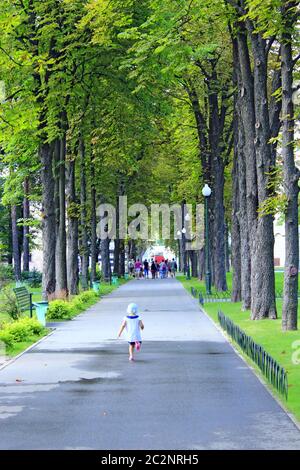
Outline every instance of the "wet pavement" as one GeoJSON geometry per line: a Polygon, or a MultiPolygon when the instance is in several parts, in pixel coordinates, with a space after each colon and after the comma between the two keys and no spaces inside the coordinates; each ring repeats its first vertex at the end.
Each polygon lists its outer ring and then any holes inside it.
{"type": "Polygon", "coordinates": [[[300,449],[300,432],[290,419],[211,322],[199,309],[197,304],[176,280],[138,281],[128,283],[71,322],[58,323],[54,333],[0,372],[0,449],[186,449],[190,450],[213,449],[300,449]],[[145,326],[142,349],[134,363],[129,363],[126,342],[115,339],[128,302],[135,302],[139,305],[145,326]]]}

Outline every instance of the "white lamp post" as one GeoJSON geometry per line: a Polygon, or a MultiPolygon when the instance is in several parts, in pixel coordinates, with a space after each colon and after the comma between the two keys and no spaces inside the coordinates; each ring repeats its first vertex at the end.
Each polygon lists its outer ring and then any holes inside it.
{"type": "Polygon", "coordinates": [[[207,295],[211,295],[211,272],[210,261],[209,238],[209,226],[208,203],[208,199],[211,195],[212,191],[208,184],[205,184],[204,189],[203,187],[202,193],[205,199],[205,264],[206,272],[205,276],[206,282],[206,291],[207,295]]]}

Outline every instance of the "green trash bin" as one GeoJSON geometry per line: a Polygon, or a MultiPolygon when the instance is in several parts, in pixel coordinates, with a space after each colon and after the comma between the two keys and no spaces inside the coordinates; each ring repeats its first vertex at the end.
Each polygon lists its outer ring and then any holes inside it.
{"type": "Polygon", "coordinates": [[[112,276],[112,284],[114,285],[118,285],[119,279],[118,281],[118,276],[112,276]]]}
{"type": "Polygon", "coordinates": [[[125,276],[125,280],[128,280],[129,278],[129,273],[125,273],[124,278],[125,276]]]}
{"type": "Polygon", "coordinates": [[[43,326],[46,326],[46,314],[48,309],[48,305],[49,305],[47,301],[43,301],[39,302],[36,302],[32,304],[36,307],[36,311],[37,319],[43,326]]]}
{"type": "Polygon", "coordinates": [[[94,292],[99,293],[100,291],[100,281],[93,281],[92,283],[92,287],[94,291],[94,292]]]}

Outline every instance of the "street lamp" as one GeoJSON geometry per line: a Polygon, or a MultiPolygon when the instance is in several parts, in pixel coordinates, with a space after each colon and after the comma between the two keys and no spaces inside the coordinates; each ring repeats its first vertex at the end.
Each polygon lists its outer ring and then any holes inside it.
{"type": "Polygon", "coordinates": [[[183,258],[184,266],[184,275],[186,272],[187,277],[185,278],[188,280],[190,280],[190,272],[189,263],[190,262],[186,263],[186,252],[185,248],[186,240],[185,235],[187,231],[185,227],[181,228],[183,229],[177,231],[177,235],[182,237],[184,249],[184,260],[183,258]]]}
{"type": "Polygon", "coordinates": [[[211,195],[211,189],[208,184],[205,184],[204,189],[203,187],[202,193],[205,199],[205,267],[206,275],[205,273],[206,289],[206,293],[207,295],[211,295],[211,272],[210,261],[209,238],[209,226],[208,203],[208,199],[211,195]]]}

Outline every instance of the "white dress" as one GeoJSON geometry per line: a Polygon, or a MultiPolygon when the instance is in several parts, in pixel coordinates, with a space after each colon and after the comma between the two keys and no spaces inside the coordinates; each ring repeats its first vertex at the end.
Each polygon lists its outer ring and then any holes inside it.
{"type": "Polygon", "coordinates": [[[141,321],[141,317],[138,315],[129,315],[125,317],[124,318],[124,322],[126,323],[126,327],[127,341],[130,342],[137,342],[135,341],[142,342],[140,326],[139,322],[141,321]]]}

